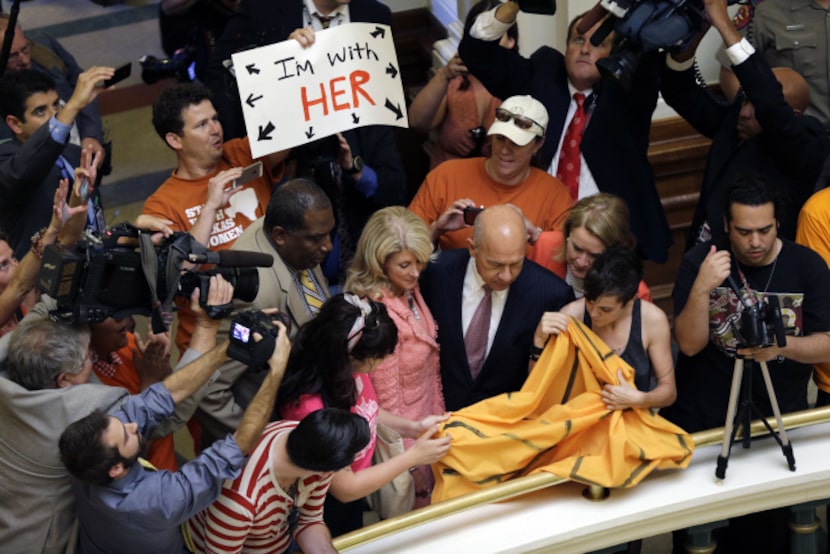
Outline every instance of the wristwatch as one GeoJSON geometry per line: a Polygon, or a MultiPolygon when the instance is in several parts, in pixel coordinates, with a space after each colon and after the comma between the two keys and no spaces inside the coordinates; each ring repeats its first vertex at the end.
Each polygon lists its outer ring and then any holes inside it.
{"type": "Polygon", "coordinates": [[[352,175],[360,173],[364,169],[364,164],[363,160],[361,156],[353,156],[353,163],[351,168],[346,170],[346,173],[352,175]]]}

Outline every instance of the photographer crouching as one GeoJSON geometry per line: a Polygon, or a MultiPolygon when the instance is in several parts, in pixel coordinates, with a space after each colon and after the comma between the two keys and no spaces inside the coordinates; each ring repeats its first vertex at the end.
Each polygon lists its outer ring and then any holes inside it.
{"type": "MultiPolygon", "coordinates": [[[[830,360],[830,272],[821,257],[810,249],[778,237],[779,192],[760,175],[739,178],[726,189],[723,203],[725,239],[698,245],[686,253],[680,266],[673,295],[675,315],[674,328],[680,354],[676,368],[678,401],[660,414],[691,432],[722,426],[726,415],[735,358],[741,356],[752,375],[752,402],[766,417],[773,414],[758,364],[767,361],[772,382],[782,414],[808,408],[807,391],[813,363],[830,360]],[[746,317],[744,303],[752,306],[768,300],[777,295],[783,327],[788,335],[784,347],[773,339],[775,322],[772,315],[755,322],[757,329],[765,329],[766,340],[751,340],[758,345],[741,347],[747,343],[742,336],[750,326],[739,320],[746,317]],[[727,282],[731,275],[744,300],[740,300],[727,282]]],[[[735,551],[786,551],[786,524],[777,522],[784,509],[736,518],[718,539],[720,551],[729,552],[733,537],[735,551]],[[751,525],[753,532],[743,532],[747,525],[751,525]],[[758,540],[757,548],[746,543],[758,540]]],[[[765,309],[758,312],[770,314],[775,310],[765,309]]]]}

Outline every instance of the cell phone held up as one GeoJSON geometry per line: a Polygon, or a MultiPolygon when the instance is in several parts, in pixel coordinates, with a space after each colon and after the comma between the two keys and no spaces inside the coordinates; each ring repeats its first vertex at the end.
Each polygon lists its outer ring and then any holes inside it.
{"type": "Polygon", "coordinates": [[[109,88],[109,87],[122,81],[130,77],[131,73],[132,63],[128,61],[127,63],[115,69],[113,77],[109,79],[104,81],[102,86],[105,88],[109,88]]]}
{"type": "Polygon", "coordinates": [[[262,161],[257,161],[244,168],[241,175],[233,181],[232,188],[238,188],[263,175],[263,165],[262,161]]]}
{"type": "Polygon", "coordinates": [[[474,225],[476,219],[479,214],[483,211],[483,207],[468,206],[463,209],[463,217],[464,223],[471,226],[474,225]]]}

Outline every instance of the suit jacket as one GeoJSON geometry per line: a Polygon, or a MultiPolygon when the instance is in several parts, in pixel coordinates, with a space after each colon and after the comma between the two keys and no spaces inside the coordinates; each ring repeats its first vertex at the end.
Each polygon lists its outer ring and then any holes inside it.
{"type": "MultiPolygon", "coordinates": [[[[626,200],[630,211],[632,229],[642,254],[658,263],[665,262],[672,242],[669,228],[656,187],[653,172],[647,157],[651,119],[656,104],[659,85],[659,58],[656,52],[643,55],[629,92],[603,79],[594,88],[592,112],[581,142],[581,152],[600,190],[617,195],[626,200]]],[[[504,99],[516,95],[531,95],[546,107],[549,117],[546,138],[539,155],[539,168],[547,170],[557,150],[571,99],[564,57],[560,52],[549,47],[539,48],[529,59],[499,46],[497,41],[483,41],[466,34],[459,45],[459,52],[465,64],[493,96],[504,99]]]]}
{"type": "Polygon", "coordinates": [[[116,409],[130,395],[125,389],[97,384],[83,384],[61,389],[30,391],[5,378],[0,376],[0,487],[4,498],[0,505],[0,542],[5,552],[33,552],[54,553],[63,552],[70,538],[75,516],[74,497],[70,488],[69,474],[59,459],[58,439],[67,425],[87,415],[96,407],[106,412],[116,409]]]}
{"type": "Polygon", "coordinates": [[[0,144],[0,227],[8,234],[9,243],[19,260],[29,251],[31,243],[30,238],[38,230],[49,225],[51,217],[54,194],[61,177],[61,172],[55,164],[61,154],[76,168],[80,163],[80,147],[70,144],[65,145],[55,142],[50,135],[48,123],[43,125],[24,143],[14,140],[0,144]]]}
{"type": "MultiPolygon", "coordinates": [[[[263,218],[259,218],[246,229],[233,245],[232,250],[253,251],[271,254],[274,258],[273,266],[257,269],[260,287],[253,303],[234,301],[234,310],[259,309],[275,307],[290,318],[291,323],[289,335],[293,339],[300,326],[313,319],[302,296],[295,286],[290,271],[265,234],[263,228],[263,218]]],[[[252,373],[240,362],[231,359],[220,367],[221,375],[199,404],[200,420],[208,430],[207,434],[217,438],[235,430],[241,422],[244,411],[263,382],[266,372],[252,373]]],[[[325,295],[329,296],[326,280],[319,267],[314,267],[313,272],[325,295]]]]}
{"type": "Polygon", "coordinates": [[[700,133],[712,139],[699,199],[687,243],[687,249],[694,246],[699,228],[705,220],[709,220],[714,240],[725,236],[723,225],[723,192],[736,178],[754,173],[764,175],[768,183],[776,185],[782,194],[783,206],[776,215],[780,223],[779,235],[794,240],[798,213],[812,192],[830,148],[827,133],[819,120],[811,116],[797,116],[786,102],[780,85],[763,57],[757,53],[733,68],[743,89],[754,105],[756,118],[764,130],[761,134],[744,141],[739,138],[736,127],[743,98],[740,94],[730,105],[719,101],[696,83],[693,68],[680,72],[665,68],[663,72],[662,89],[665,100],[700,133]]]}
{"type": "MultiPolygon", "coordinates": [[[[221,37],[217,43],[209,64],[205,83],[214,93],[213,102],[223,124],[225,138],[241,137],[246,134],[236,82],[228,74],[222,63],[234,53],[242,50],[283,41],[296,29],[303,27],[303,0],[242,0],[238,11],[227,23],[221,37]]],[[[388,7],[375,0],[351,0],[348,5],[350,22],[367,22],[391,25],[391,12],[388,7]]]]}
{"type": "Polygon", "coordinates": [[[510,287],[501,319],[493,343],[476,381],[472,379],[464,345],[461,310],[463,283],[470,255],[467,249],[443,251],[436,261],[428,264],[422,276],[421,291],[438,325],[442,381],[447,410],[457,410],[494,395],[520,390],[527,376],[530,348],[535,330],[543,312],[556,311],[574,299],[572,290],[562,279],[527,259],[518,277],[510,287]]]}

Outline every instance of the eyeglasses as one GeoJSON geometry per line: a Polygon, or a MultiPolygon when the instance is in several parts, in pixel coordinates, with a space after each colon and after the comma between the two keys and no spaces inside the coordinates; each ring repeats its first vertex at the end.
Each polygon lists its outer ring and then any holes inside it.
{"type": "Polygon", "coordinates": [[[508,122],[512,119],[515,126],[523,130],[529,130],[535,123],[544,133],[545,128],[537,122],[527,117],[513,113],[503,108],[497,108],[495,114],[496,119],[501,122],[508,122]]]}
{"type": "Polygon", "coordinates": [[[32,47],[32,42],[29,40],[27,40],[26,45],[19,50],[15,52],[11,52],[8,57],[8,63],[13,64],[17,62],[21,55],[27,57],[31,55],[32,47]]]}

